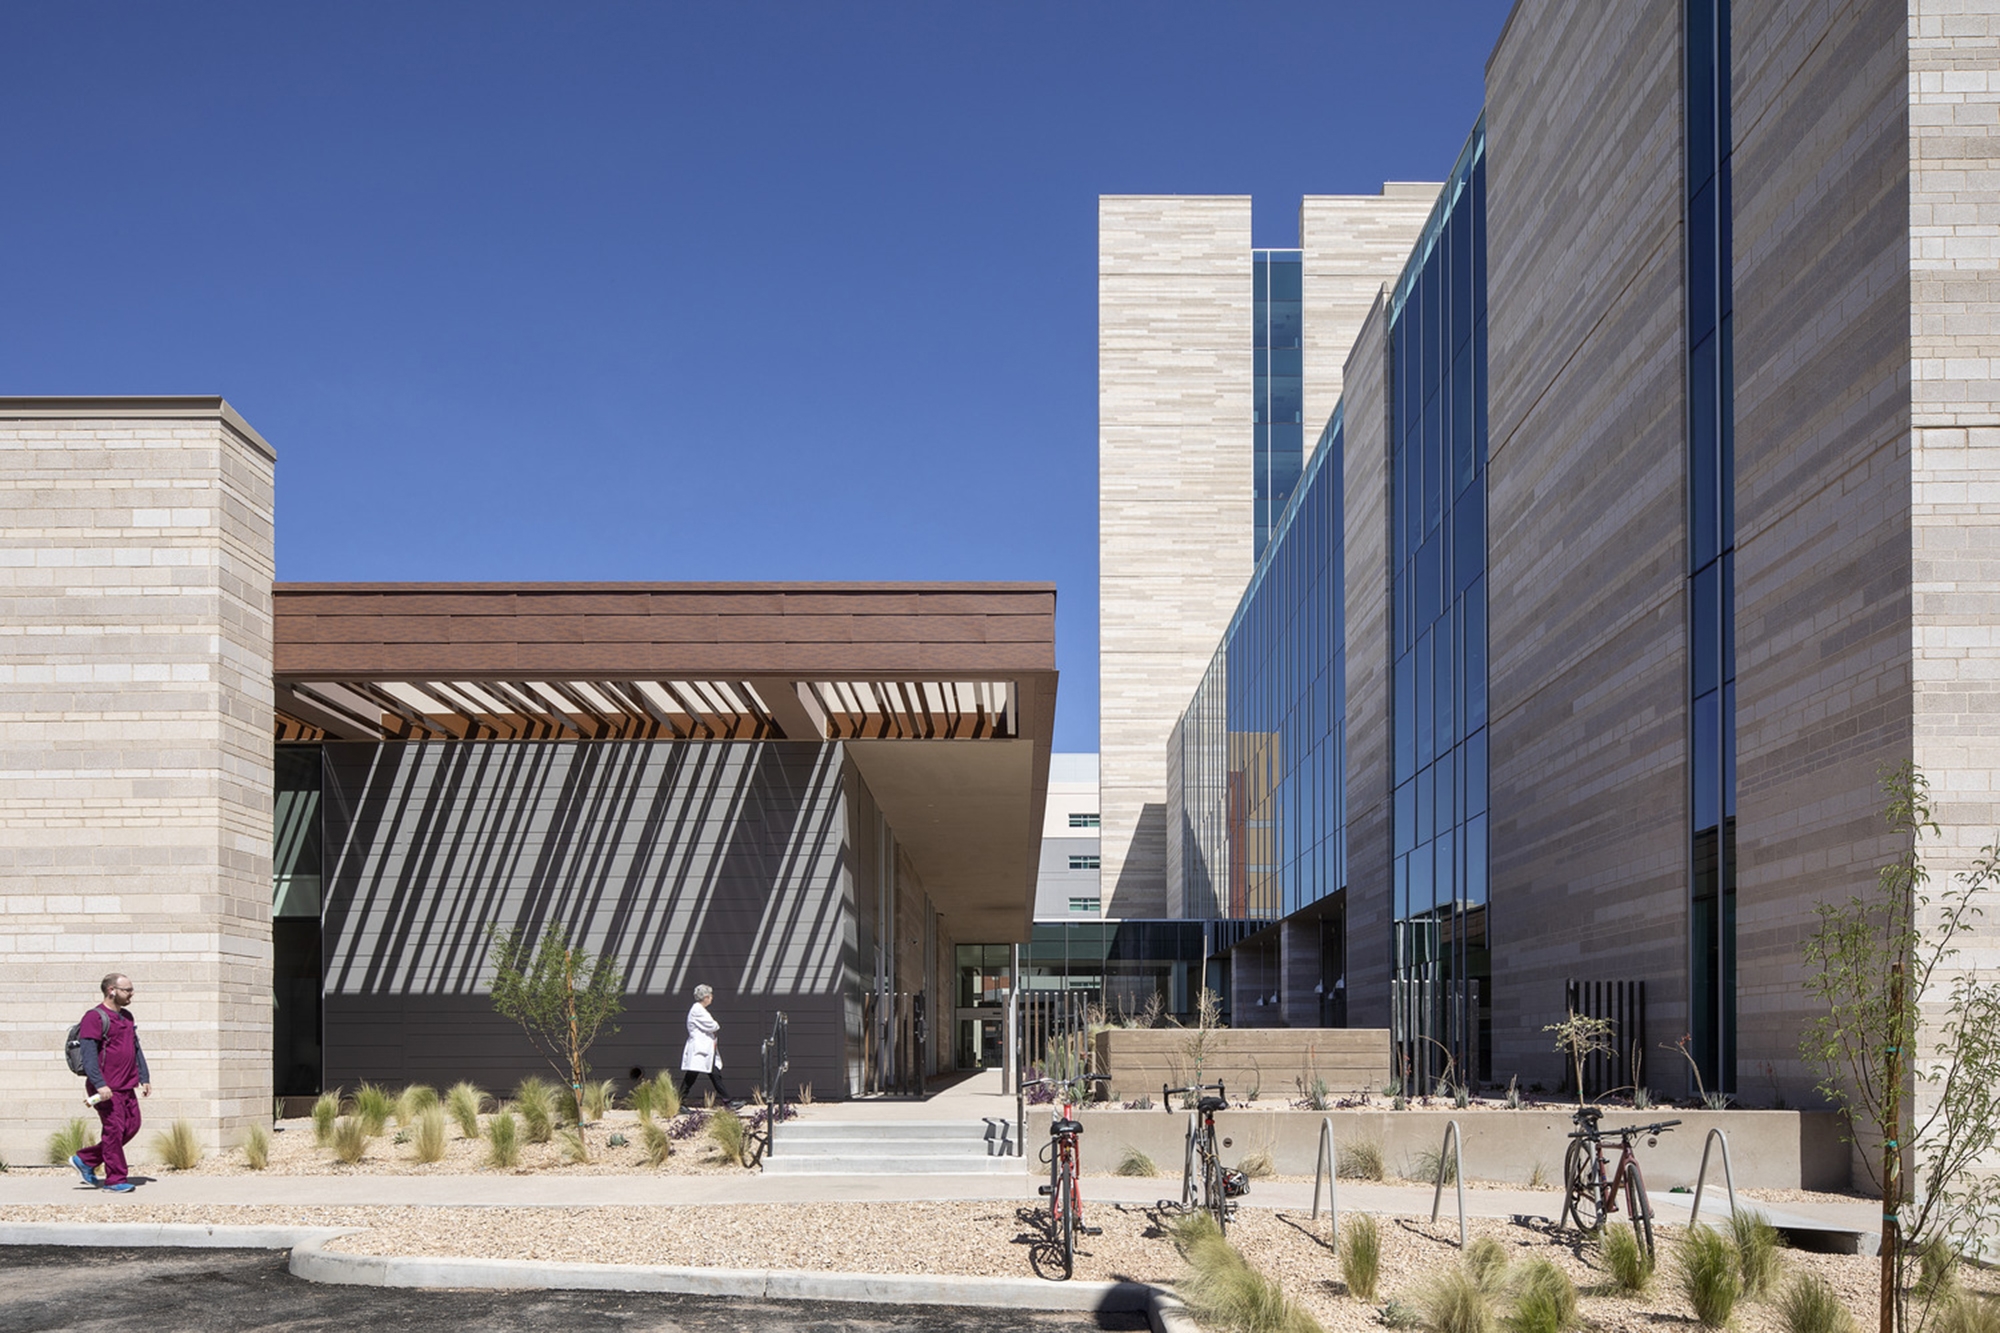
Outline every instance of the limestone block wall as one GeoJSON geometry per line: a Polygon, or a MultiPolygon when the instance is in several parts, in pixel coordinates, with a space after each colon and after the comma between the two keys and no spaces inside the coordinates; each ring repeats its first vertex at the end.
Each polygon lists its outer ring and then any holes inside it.
{"type": "Polygon", "coordinates": [[[1252,572],[1252,363],[1251,200],[1247,197],[1106,197],[1099,200],[1099,440],[1101,881],[1107,917],[1162,916],[1166,913],[1165,751],[1173,723],[1189,702],[1252,572]]]}
{"type": "Polygon", "coordinates": [[[1305,196],[1299,210],[1299,235],[1302,257],[1304,412],[1308,458],[1343,391],[1345,362],[1357,334],[1383,285],[1400,275],[1442,187],[1441,183],[1389,182],[1374,196],[1305,196]]]}
{"type": "Polygon", "coordinates": [[[1541,1026],[1562,1016],[1564,979],[1647,981],[1651,1030],[1678,1035],[1686,1018],[1687,885],[1684,424],[1681,166],[1681,5],[1674,0],[1617,5],[1527,4],[1517,7],[1488,65],[1490,812],[1494,1072],[1555,1085],[1561,1071],[1541,1026]]]}
{"type": "Polygon", "coordinates": [[[186,1117],[212,1148],[271,1116],[271,943],[273,451],[231,408],[216,399],[0,400],[0,907],[0,1087],[0,1155],[31,1162],[56,1124],[82,1113],[81,1086],[61,1061],[62,1034],[97,998],[101,974],[126,971],[156,1087],[144,1110],[151,1127],[186,1117]]]}
{"type": "MultiPolygon", "coordinates": [[[[1911,371],[1911,540],[1915,758],[1932,780],[1944,836],[1935,871],[1961,871],[1981,847],[2000,838],[2000,467],[2000,56],[2000,0],[1911,0],[1908,10],[1908,186],[1911,371]]],[[[1959,961],[2000,979],[2000,893],[1987,893],[1982,928],[1959,961]]]]}

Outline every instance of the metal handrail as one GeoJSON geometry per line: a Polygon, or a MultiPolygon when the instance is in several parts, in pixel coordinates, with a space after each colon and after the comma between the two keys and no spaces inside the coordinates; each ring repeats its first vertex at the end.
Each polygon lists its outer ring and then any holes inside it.
{"type": "Polygon", "coordinates": [[[1433,1224],[1437,1221],[1442,1195],[1446,1163],[1445,1147],[1452,1149],[1459,1216],[1459,1243],[1462,1251],[1467,1245],[1467,1228],[1464,1189],[1465,1176],[1462,1158],[1462,1134],[1458,1123],[1455,1119],[1447,1122],[1445,1134],[1441,1145],[1431,1220],[1433,1224]]]}
{"type": "Polygon", "coordinates": [[[1338,1245],[1337,1160],[1335,1137],[1330,1117],[1323,1117],[1320,1130],[1311,1219],[1316,1221],[1319,1214],[1321,1180],[1326,1179],[1332,1242],[1338,1245]]]}
{"type": "Polygon", "coordinates": [[[1691,1229],[1697,1222],[1712,1147],[1719,1141],[1722,1149],[1722,1161],[1729,1201],[1730,1214],[1732,1218],[1738,1210],[1732,1170],[1726,1135],[1720,1128],[1710,1128],[1704,1142],[1704,1150],[1694,1193],[1690,1217],[1688,1225],[1691,1229]]]}
{"type": "Polygon", "coordinates": [[[770,1035],[763,1039],[760,1048],[763,1070],[763,1087],[767,1103],[767,1111],[763,1150],[759,1158],[773,1155],[775,1144],[775,1127],[783,1115],[784,1101],[782,1081],[789,1068],[788,1055],[788,1018],[785,1012],[779,1010],[775,1015],[770,1035]]]}

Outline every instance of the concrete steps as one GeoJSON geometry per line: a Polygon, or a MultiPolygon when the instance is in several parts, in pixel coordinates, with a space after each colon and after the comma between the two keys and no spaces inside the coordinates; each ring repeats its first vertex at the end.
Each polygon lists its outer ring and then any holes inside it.
{"type": "Polygon", "coordinates": [[[788,1122],[778,1127],[775,1150],[762,1164],[766,1175],[1023,1175],[1024,1160],[1012,1154],[1013,1125],[1005,1120],[989,1119],[977,1121],[788,1122]]]}

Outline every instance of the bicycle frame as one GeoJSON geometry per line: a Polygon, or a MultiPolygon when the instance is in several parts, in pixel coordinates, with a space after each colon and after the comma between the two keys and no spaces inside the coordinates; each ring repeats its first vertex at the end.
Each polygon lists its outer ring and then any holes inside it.
{"type": "MultiPolygon", "coordinates": [[[[1050,1182],[1038,1191],[1050,1199],[1050,1218],[1065,1280],[1074,1274],[1075,1236],[1098,1234],[1097,1230],[1084,1225],[1082,1213],[1080,1143],[1081,1126],[1076,1119],[1075,1084],[1046,1078],[1025,1082],[1022,1087],[1048,1085],[1060,1088],[1055,1114],[1051,1121],[1051,1136],[1046,1158],[1050,1166],[1050,1182]]],[[[1107,1081],[1107,1075],[1085,1075],[1078,1083],[1107,1081]]]]}

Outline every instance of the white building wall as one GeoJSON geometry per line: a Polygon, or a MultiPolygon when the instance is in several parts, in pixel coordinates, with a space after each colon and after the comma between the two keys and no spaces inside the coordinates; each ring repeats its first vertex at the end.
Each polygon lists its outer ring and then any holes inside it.
{"type": "Polygon", "coordinates": [[[1075,904],[1101,902],[1101,871],[1094,866],[1072,866],[1072,858],[1094,860],[1101,857],[1099,767],[1097,754],[1052,754],[1034,915],[1035,921],[1096,920],[1102,915],[1100,908],[1081,908],[1075,904]]]}

